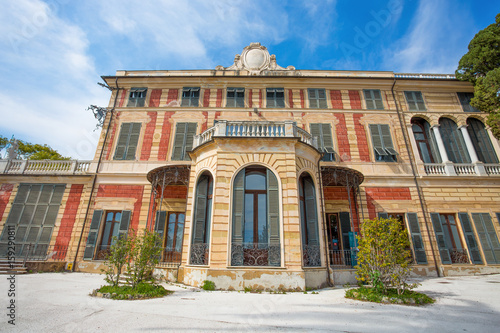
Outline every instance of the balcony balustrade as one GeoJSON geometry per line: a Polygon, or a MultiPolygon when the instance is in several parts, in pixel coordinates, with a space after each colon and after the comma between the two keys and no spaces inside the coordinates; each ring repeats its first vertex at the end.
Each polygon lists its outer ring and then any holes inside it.
{"type": "Polygon", "coordinates": [[[476,175],[481,176],[489,176],[500,175],[500,164],[484,164],[480,163],[476,164],[472,163],[425,163],[424,166],[425,173],[428,175],[437,175],[460,176],[472,176],[476,175]]]}
{"type": "Polygon", "coordinates": [[[88,174],[92,161],[64,160],[0,160],[0,173],[9,174],[38,175],[46,174],[47,175],[73,175],[88,174]]]}

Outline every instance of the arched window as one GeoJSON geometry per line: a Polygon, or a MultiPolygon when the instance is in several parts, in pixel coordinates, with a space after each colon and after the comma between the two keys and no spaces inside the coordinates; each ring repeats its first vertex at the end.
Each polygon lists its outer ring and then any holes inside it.
{"type": "Polygon", "coordinates": [[[419,152],[421,158],[424,163],[441,163],[441,159],[438,150],[434,135],[431,130],[429,123],[425,120],[421,118],[413,118],[411,122],[412,122],[412,128],[414,136],[419,152]]]}
{"type": "Polygon", "coordinates": [[[194,265],[208,265],[208,258],[210,238],[211,215],[212,209],[213,183],[211,175],[206,171],[199,179],[196,188],[194,211],[191,248],[190,263],[194,265]]]}
{"type": "Polygon", "coordinates": [[[467,129],[475,150],[478,158],[481,162],[486,163],[499,163],[498,158],[496,154],[484,124],[480,121],[474,118],[467,118],[467,129]]]}
{"type": "Polygon", "coordinates": [[[279,222],[279,193],[277,177],[267,168],[258,166],[249,166],[239,172],[234,179],[233,198],[232,233],[231,266],[281,266],[279,222]]]}
{"type": "Polygon", "coordinates": [[[440,128],[440,132],[448,157],[452,162],[457,163],[469,163],[471,162],[462,134],[459,130],[455,122],[450,119],[446,118],[442,118],[439,120],[440,128]]]}
{"type": "Polygon", "coordinates": [[[303,263],[305,267],[317,266],[321,266],[320,245],[318,227],[318,218],[316,202],[316,193],[313,180],[310,175],[304,174],[299,179],[300,218],[301,218],[302,241],[303,253],[303,263]]]}

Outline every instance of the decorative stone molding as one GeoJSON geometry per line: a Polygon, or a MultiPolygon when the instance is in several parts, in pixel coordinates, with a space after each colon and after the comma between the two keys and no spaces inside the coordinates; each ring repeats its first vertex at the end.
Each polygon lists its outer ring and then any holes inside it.
{"type": "Polygon", "coordinates": [[[236,54],[234,61],[234,64],[228,67],[218,66],[214,69],[219,70],[223,70],[248,71],[250,75],[262,75],[269,71],[291,71],[295,75],[295,67],[289,66],[286,68],[277,65],[275,55],[270,55],[266,47],[263,46],[259,43],[251,43],[250,45],[244,48],[242,54],[236,54]]]}

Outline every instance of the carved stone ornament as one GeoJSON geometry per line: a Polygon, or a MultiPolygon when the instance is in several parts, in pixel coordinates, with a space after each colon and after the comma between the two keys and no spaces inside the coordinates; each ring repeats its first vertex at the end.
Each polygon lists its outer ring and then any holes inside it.
{"type": "Polygon", "coordinates": [[[254,75],[259,74],[265,71],[295,71],[295,67],[289,65],[286,69],[276,64],[276,55],[270,55],[266,47],[263,46],[259,43],[251,43],[250,45],[244,48],[241,55],[236,54],[233,65],[229,67],[217,66],[215,70],[245,70],[254,75]]]}

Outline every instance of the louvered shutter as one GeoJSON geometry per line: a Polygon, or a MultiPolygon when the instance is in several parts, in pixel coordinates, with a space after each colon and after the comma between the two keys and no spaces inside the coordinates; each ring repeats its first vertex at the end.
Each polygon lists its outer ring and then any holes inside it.
{"type": "Polygon", "coordinates": [[[269,255],[269,266],[281,266],[280,245],[279,211],[279,191],[278,182],[276,177],[273,172],[267,169],[267,206],[268,216],[269,238],[269,242],[270,250],[277,255],[269,255]]]}
{"type": "Polygon", "coordinates": [[[305,210],[305,214],[307,222],[308,245],[319,245],[318,224],[317,212],[316,205],[316,195],[315,191],[314,186],[311,179],[304,179],[304,188],[305,210]]]}
{"type": "Polygon", "coordinates": [[[165,226],[167,212],[165,211],[157,211],[156,214],[154,231],[159,235],[161,240],[163,245],[163,241],[165,226]]]}
{"type": "Polygon", "coordinates": [[[189,154],[187,152],[192,150],[193,143],[194,139],[194,135],[196,135],[197,123],[187,123],[186,137],[185,142],[185,148],[183,152],[183,160],[190,160],[189,154]]]}
{"type": "Polygon", "coordinates": [[[174,142],[172,160],[182,160],[183,158],[185,142],[186,131],[187,123],[177,123],[176,126],[176,130],[174,142]]]}
{"type": "Polygon", "coordinates": [[[396,152],[394,148],[391,136],[389,125],[385,124],[381,124],[380,127],[380,132],[383,148],[387,153],[387,154],[392,156],[395,161],[396,158],[396,152]]]}
{"type": "Polygon", "coordinates": [[[207,208],[207,203],[208,177],[202,176],[198,182],[198,185],[196,191],[195,211],[193,237],[193,244],[205,243],[206,218],[207,208]]]}
{"type": "Polygon", "coordinates": [[[233,197],[233,221],[232,240],[232,244],[231,265],[235,266],[239,266],[243,265],[243,236],[244,228],[243,230],[244,216],[244,204],[245,168],[236,175],[234,182],[233,197]]]}
{"type": "Polygon", "coordinates": [[[120,133],[116,147],[114,159],[117,160],[123,160],[125,157],[128,138],[132,124],[133,123],[123,123],[121,126],[120,133]]]}
{"type": "Polygon", "coordinates": [[[92,219],[85,249],[83,259],[86,260],[92,260],[94,256],[94,251],[97,240],[99,230],[103,214],[103,210],[95,210],[92,219]]]}
{"type": "Polygon", "coordinates": [[[411,112],[412,111],[418,110],[417,105],[415,98],[414,92],[410,91],[405,91],[405,96],[408,104],[408,108],[411,112]]]}
{"type": "Polygon", "coordinates": [[[380,110],[384,109],[382,98],[380,90],[373,90],[372,92],[374,100],[375,106],[376,109],[380,110]]]}
{"type": "Polygon", "coordinates": [[[331,128],[330,124],[320,124],[321,126],[322,142],[322,146],[325,148],[329,148],[333,150],[333,141],[331,128]]]}
{"type": "Polygon", "coordinates": [[[426,254],[421,234],[418,220],[417,213],[407,213],[407,218],[409,226],[414,251],[415,261],[418,264],[427,264],[426,254]]]}
{"type": "Polygon", "coordinates": [[[496,164],[499,162],[486,129],[483,123],[478,120],[470,117],[467,121],[467,130],[471,139],[479,160],[484,163],[489,163],[496,164]]]}
{"type": "Polygon", "coordinates": [[[422,94],[421,92],[414,92],[415,96],[416,106],[417,104],[417,109],[420,111],[425,111],[426,109],[422,94]]]}
{"type": "Polygon", "coordinates": [[[489,264],[500,264],[500,246],[497,235],[489,214],[487,213],[472,213],[472,218],[476,227],[486,261],[489,264]]]}
{"type": "Polygon", "coordinates": [[[318,108],[319,106],[318,101],[317,90],[315,89],[308,89],[309,99],[309,103],[310,103],[309,107],[312,108],[318,108]]]}
{"type": "Polygon", "coordinates": [[[323,139],[321,133],[321,124],[310,124],[311,135],[314,137],[317,137],[318,145],[320,149],[320,151],[324,151],[323,139]]]}
{"type": "Polygon", "coordinates": [[[364,90],[365,101],[366,103],[366,108],[372,110],[376,108],[375,105],[375,103],[373,99],[372,92],[371,90],[364,90]]]}
{"type": "Polygon", "coordinates": [[[369,126],[372,139],[373,148],[374,150],[376,159],[379,160],[382,156],[386,156],[387,152],[383,149],[383,143],[380,129],[379,125],[375,124],[370,124],[369,126]]]}
{"type": "Polygon", "coordinates": [[[126,210],[122,211],[118,237],[119,238],[127,237],[128,233],[129,226],[131,218],[131,211],[129,210],[126,210]]]}
{"type": "Polygon", "coordinates": [[[123,158],[126,160],[134,160],[139,139],[141,127],[141,123],[131,123],[131,126],[127,144],[125,157],[123,158]]]}
{"type": "Polygon", "coordinates": [[[439,213],[432,213],[430,214],[434,229],[437,243],[438,245],[438,249],[440,253],[442,264],[451,264],[451,257],[449,251],[446,246],[445,236],[443,230],[441,221],[441,217],[439,213]]]}
{"type": "Polygon", "coordinates": [[[340,212],[339,214],[339,218],[342,231],[343,247],[344,250],[350,250],[351,244],[350,246],[349,236],[349,232],[351,232],[350,214],[347,212],[340,212]]]}
{"type": "Polygon", "coordinates": [[[378,218],[380,219],[384,218],[382,219],[389,219],[389,217],[388,213],[384,212],[379,212],[378,214],[378,218]]]}
{"type": "Polygon", "coordinates": [[[326,109],[327,107],[326,98],[326,94],[325,89],[318,89],[318,107],[321,109],[326,109]]]}
{"type": "Polygon", "coordinates": [[[482,264],[482,261],[480,253],[474,233],[471,224],[469,217],[467,213],[458,213],[464,235],[470,255],[471,259],[474,264],[482,264]]]}
{"type": "Polygon", "coordinates": [[[280,108],[284,108],[285,106],[284,90],[283,88],[280,88],[276,89],[276,107],[280,108]]]}

